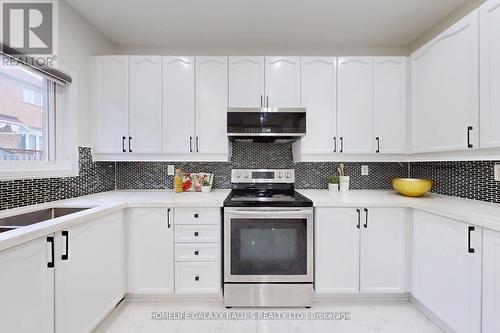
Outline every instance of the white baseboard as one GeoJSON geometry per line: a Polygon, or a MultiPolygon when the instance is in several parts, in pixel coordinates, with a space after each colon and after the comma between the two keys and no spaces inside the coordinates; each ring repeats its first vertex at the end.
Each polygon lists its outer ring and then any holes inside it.
{"type": "Polygon", "coordinates": [[[442,330],[447,333],[457,333],[452,329],[444,322],[439,318],[431,311],[424,305],[411,295],[410,294],[409,302],[413,305],[430,320],[442,330]]]}

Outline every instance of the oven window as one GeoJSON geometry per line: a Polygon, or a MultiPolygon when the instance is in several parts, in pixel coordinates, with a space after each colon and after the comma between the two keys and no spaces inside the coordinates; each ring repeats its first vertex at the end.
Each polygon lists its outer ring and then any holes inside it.
{"type": "Polygon", "coordinates": [[[236,218],[231,220],[231,275],[307,275],[307,220],[302,218],[298,219],[253,219],[249,218],[243,219],[236,218]]]}

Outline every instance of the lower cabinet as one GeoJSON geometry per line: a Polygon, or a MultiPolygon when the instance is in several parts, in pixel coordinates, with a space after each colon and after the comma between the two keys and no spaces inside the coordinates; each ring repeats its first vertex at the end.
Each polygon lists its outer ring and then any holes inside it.
{"type": "Polygon", "coordinates": [[[127,292],[139,294],[163,294],[174,293],[174,244],[173,209],[167,208],[128,208],[126,214],[126,221],[125,225],[126,229],[127,256],[127,292]]]}
{"type": "Polygon", "coordinates": [[[56,252],[55,289],[55,306],[56,332],[73,333],[89,332],[110,312],[123,297],[125,292],[124,226],[123,221],[123,211],[106,215],[59,232],[56,236],[58,247],[56,252]]]}
{"type": "Polygon", "coordinates": [[[500,232],[484,229],[483,234],[483,285],[482,297],[483,302],[482,307],[482,333],[495,333],[500,332],[500,247],[500,232]]]}
{"type": "Polygon", "coordinates": [[[0,296],[1,332],[30,333],[34,332],[45,333],[54,333],[54,267],[49,267],[48,263],[53,262],[54,256],[52,252],[54,236],[50,236],[37,239],[0,252],[0,296]]]}
{"type": "Polygon", "coordinates": [[[221,228],[220,230],[221,221],[220,208],[175,208],[175,293],[180,294],[220,294],[222,282],[221,279],[221,228]]]}
{"type": "MultiPolygon", "coordinates": [[[[481,333],[481,274],[482,228],[418,210],[413,211],[412,233],[412,293],[415,298],[450,328],[457,333],[481,333]]],[[[498,285],[498,281],[493,282],[498,285]]]]}
{"type": "Polygon", "coordinates": [[[315,218],[315,291],[319,294],[389,293],[406,293],[407,221],[407,210],[402,208],[317,208],[315,218]]]}

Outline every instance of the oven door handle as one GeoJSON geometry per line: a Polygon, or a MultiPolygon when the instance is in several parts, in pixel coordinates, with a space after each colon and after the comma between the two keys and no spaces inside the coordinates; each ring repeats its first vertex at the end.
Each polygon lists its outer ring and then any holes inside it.
{"type": "Polygon", "coordinates": [[[258,216],[263,215],[302,215],[312,213],[312,211],[308,210],[271,210],[267,211],[240,210],[231,210],[233,211],[228,211],[224,212],[229,216],[234,215],[246,215],[246,216],[250,215],[258,217],[258,216]]]}

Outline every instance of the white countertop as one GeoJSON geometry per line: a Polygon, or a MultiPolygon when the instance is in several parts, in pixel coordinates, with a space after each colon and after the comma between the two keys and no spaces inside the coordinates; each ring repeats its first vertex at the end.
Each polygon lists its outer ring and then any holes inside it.
{"type": "Polygon", "coordinates": [[[325,190],[297,190],[299,192],[313,201],[315,207],[400,207],[417,209],[440,215],[461,221],[466,223],[480,226],[495,230],[500,232],[500,204],[490,203],[454,197],[432,194],[418,198],[403,197],[394,191],[384,190],[351,190],[344,193],[325,190]]]}
{"type": "Polygon", "coordinates": [[[21,214],[52,207],[93,207],[90,209],[46,221],[6,232],[0,233],[0,250],[15,246],[37,238],[43,237],[63,229],[76,225],[103,215],[129,207],[168,207],[172,208],[181,207],[221,207],[230,190],[215,190],[209,193],[175,193],[171,190],[130,190],[128,191],[111,191],[74,198],[0,211],[0,218],[21,214]]]}
{"type": "MultiPolygon", "coordinates": [[[[209,193],[175,193],[170,190],[130,190],[128,191],[114,191],[95,194],[64,200],[0,211],[0,218],[29,212],[50,207],[93,207],[90,209],[53,219],[0,234],[0,250],[5,249],[44,236],[100,216],[129,207],[221,207],[230,190],[215,190],[209,193]]],[[[410,198],[401,196],[393,191],[383,190],[352,190],[346,193],[332,192],[325,190],[297,190],[301,193],[312,200],[315,207],[395,207],[414,208],[444,216],[464,222],[500,231],[500,204],[496,204],[439,195],[430,195],[420,198],[410,198]]]]}

